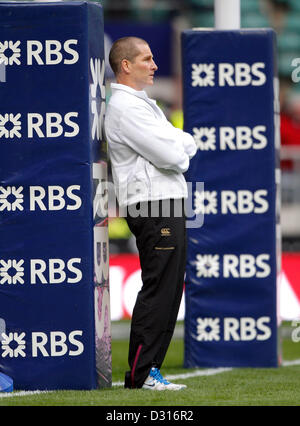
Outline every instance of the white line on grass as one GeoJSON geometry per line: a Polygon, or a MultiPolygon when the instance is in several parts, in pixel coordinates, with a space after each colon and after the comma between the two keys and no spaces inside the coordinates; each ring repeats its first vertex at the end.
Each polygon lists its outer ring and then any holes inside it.
{"type": "Polygon", "coordinates": [[[187,373],[170,375],[166,377],[169,380],[185,379],[200,376],[207,376],[214,375],[226,372],[232,370],[232,368],[210,368],[212,369],[201,370],[197,370],[193,372],[187,373]]]}
{"type": "MultiPolygon", "coordinates": [[[[209,376],[218,374],[231,371],[234,369],[232,368],[210,368],[212,369],[198,370],[189,373],[177,374],[166,376],[166,379],[171,380],[175,380],[179,379],[181,380],[190,378],[194,377],[205,376],[209,376]]],[[[296,360],[287,361],[283,361],[281,365],[282,367],[286,367],[291,366],[300,365],[300,359],[296,359],[296,360]]],[[[113,385],[111,386],[124,386],[124,382],[115,382],[111,384],[113,385]]]]}
{"type": "MultiPolygon", "coordinates": [[[[186,379],[194,377],[205,376],[209,376],[218,374],[231,371],[234,369],[232,368],[210,368],[212,369],[198,370],[189,373],[177,374],[166,376],[168,380],[186,379]]],[[[26,396],[37,395],[45,393],[54,392],[52,391],[41,391],[38,390],[34,391],[23,391],[7,393],[0,393],[0,398],[11,397],[26,396]]],[[[300,359],[294,359],[296,360],[284,361],[282,362],[281,366],[284,367],[300,365],[300,359]]],[[[112,386],[116,387],[119,386],[124,386],[124,382],[112,382],[112,386]]]]}
{"type": "Polygon", "coordinates": [[[12,397],[25,396],[38,395],[40,394],[52,392],[53,391],[44,391],[37,390],[33,391],[24,391],[5,393],[0,393],[0,398],[12,397]]]}
{"type": "MultiPolygon", "coordinates": [[[[232,368],[211,368],[213,369],[197,370],[189,373],[177,374],[166,376],[166,379],[170,380],[183,379],[200,376],[208,376],[218,374],[232,370],[232,368]]],[[[114,382],[113,381],[112,386],[123,386],[125,382],[114,382]]]]}
{"type": "Polygon", "coordinates": [[[282,362],[282,366],[284,367],[289,366],[300,365],[300,359],[294,359],[296,360],[284,361],[282,362]]]}

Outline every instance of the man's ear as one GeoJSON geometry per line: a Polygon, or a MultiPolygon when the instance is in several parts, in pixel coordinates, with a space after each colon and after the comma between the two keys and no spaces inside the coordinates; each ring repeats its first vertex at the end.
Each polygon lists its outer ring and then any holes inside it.
{"type": "Polygon", "coordinates": [[[131,69],[131,64],[129,60],[125,59],[123,59],[121,63],[121,67],[122,69],[125,74],[129,74],[131,69]]]}

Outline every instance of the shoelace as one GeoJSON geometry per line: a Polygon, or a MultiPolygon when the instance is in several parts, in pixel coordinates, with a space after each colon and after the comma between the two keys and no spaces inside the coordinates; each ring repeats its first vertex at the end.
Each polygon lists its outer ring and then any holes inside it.
{"type": "Polygon", "coordinates": [[[166,379],[165,380],[161,374],[159,369],[156,368],[151,370],[150,376],[159,382],[164,384],[166,385],[170,384],[169,383],[166,379]]]}

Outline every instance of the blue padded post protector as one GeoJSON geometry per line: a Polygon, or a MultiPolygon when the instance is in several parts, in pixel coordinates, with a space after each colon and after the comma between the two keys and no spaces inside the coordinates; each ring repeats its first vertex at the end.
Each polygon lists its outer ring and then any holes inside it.
{"type": "Polygon", "coordinates": [[[194,136],[198,149],[186,175],[190,190],[189,196],[195,212],[199,215],[205,215],[202,227],[189,227],[188,232],[188,254],[186,280],[185,352],[184,361],[185,367],[273,367],[278,365],[276,293],[277,276],[280,263],[279,202],[279,124],[278,85],[275,50],[275,33],[270,29],[227,31],[197,29],[184,31],[182,35],[184,104],[184,129],[194,136]],[[199,189],[198,182],[203,182],[204,190],[199,189]]]}
{"type": "Polygon", "coordinates": [[[109,310],[107,213],[102,199],[107,170],[105,145],[102,130],[105,109],[103,12],[100,4],[73,1],[52,3],[30,2],[0,3],[0,60],[5,66],[5,81],[0,82],[0,341],[0,371],[13,378],[15,389],[90,389],[111,385],[110,317],[109,310]]]}
{"type": "Polygon", "coordinates": [[[12,378],[2,373],[0,373],[0,392],[12,392],[13,390],[13,382],[12,378]]]}

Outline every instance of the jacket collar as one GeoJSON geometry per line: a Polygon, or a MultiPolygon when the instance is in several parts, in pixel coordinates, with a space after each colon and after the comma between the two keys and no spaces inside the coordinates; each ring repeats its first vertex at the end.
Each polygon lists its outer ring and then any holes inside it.
{"type": "Polygon", "coordinates": [[[140,91],[138,91],[126,85],[121,84],[117,83],[111,83],[111,87],[112,91],[121,90],[125,91],[133,95],[145,100],[145,101],[156,104],[156,101],[152,99],[149,98],[147,94],[144,90],[140,91]]]}

